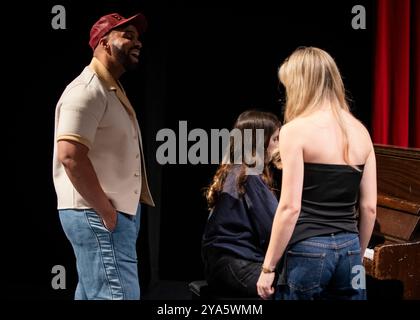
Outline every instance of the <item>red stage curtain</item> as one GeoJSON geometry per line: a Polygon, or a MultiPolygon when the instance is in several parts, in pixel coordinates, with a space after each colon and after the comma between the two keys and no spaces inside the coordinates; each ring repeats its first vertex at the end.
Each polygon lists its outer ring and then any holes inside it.
{"type": "Polygon", "coordinates": [[[408,147],[420,148],[420,23],[420,0],[377,0],[377,19],[374,80],[373,113],[372,119],[373,139],[375,143],[387,144],[408,147]]]}

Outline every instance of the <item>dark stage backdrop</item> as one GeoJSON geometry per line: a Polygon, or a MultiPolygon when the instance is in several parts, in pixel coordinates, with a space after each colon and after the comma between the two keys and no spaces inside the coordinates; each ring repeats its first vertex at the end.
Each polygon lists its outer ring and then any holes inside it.
{"type": "Polygon", "coordinates": [[[55,105],[66,85],[91,61],[91,51],[88,45],[88,36],[91,25],[103,14],[117,12],[129,16],[140,10],[149,18],[149,30],[143,39],[144,48],[139,69],[124,76],[122,81],[137,112],[142,132],[151,187],[157,207],[143,210],[141,237],[138,245],[143,293],[161,280],[189,281],[203,278],[203,268],[200,255],[200,240],[207,214],[203,191],[218,166],[185,164],[161,165],[156,161],[156,151],[161,143],[156,141],[156,133],[163,128],[171,128],[178,134],[179,121],[187,121],[188,129],[202,128],[210,135],[210,129],[231,128],[237,114],[249,108],[261,108],[282,115],[281,90],[278,85],[277,70],[282,61],[298,46],[315,46],[325,49],[335,58],[342,73],[355,115],[369,127],[371,110],[372,66],[375,8],[373,0],[335,1],[281,1],[276,5],[265,6],[255,1],[236,5],[216,2],[154,1],[36,1],[29,5],[16,3],[15,13],[3,19],[4,32],[9,41],[4,41],[2,51],[8,56],[3,61],[6,89],[3,93],[11,98],[2,104],[5,147],[3,153],[6,194],[3,201],[4,265],[9,269],[6,277],[10,298],[71,298],[76,282],[76,273],[73,252],[61,229],[56,208],[56,199],[52,181],[52,161],[54,114],[55,105]],[[51,286],[53,265],[63,265],[67,271],[67,290],[53,290],[51,286]],[[66,30],[53,30],[51,8],[58,3],[66,8],[66,30]],[[366,8],[366,29],[352,29],[352,7],[361,4],[366,8]]]}

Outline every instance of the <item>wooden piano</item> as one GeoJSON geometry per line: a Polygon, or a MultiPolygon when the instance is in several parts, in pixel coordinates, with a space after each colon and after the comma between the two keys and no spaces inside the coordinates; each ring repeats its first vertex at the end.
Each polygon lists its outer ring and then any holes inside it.
{"type": "MultiPolygon", "coordinates": [[[[420,174],[420,149],[412,149],[381,145],[375,145],[377,165],[378,196],[377,211],[377,217],[373,234],[369,246],[373,251],[373,257],[367,258],[365,253],[364,262],[367,275],[378,281],[392,280],[400,284],[402,299],[420,299],[420,174]]],[[[370,288],[368,283],[368,298],[370,288]]]]}

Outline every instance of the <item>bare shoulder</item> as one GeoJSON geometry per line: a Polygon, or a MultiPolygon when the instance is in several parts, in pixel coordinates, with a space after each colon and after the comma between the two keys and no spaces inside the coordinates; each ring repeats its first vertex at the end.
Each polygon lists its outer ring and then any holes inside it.
{"type": "Polygon", "coordinates": [[[348,117],[348,121],[353,128],[359,132],[366,138],[369,140],[371,140],[370,138],[370,134],[368,130],[364,124],[359,120],[351,114],[348,114],[347,117],[348,117]]]}
{"type": "Polygon", "coordinates": [[[356,150],[355,154],[358,154],[357,158],[359,158],[359,162],[366,159],[373,149],[373,143],[369,132],[365,125],[351,114],[346,115],[348,125],[347,129],[350,142],[356,150]]]}
{"type": "Polygon", "coordinates": [[[301,120],[296,118],[281,127],[279,137],[280,150],[288,150],[289,153],[292,149],[294,150],[303,148],[305,140],[304,128],[301,120]]]}
{"type": "Polygon", "coordinates": [[[296,118],[287,123],[282,126],[280,131],[281,131],[288,134],[290,133],[294,133],[296,131],[301,129],[305,127],[304,125],[305,121],[303,118],[296,118]]]}

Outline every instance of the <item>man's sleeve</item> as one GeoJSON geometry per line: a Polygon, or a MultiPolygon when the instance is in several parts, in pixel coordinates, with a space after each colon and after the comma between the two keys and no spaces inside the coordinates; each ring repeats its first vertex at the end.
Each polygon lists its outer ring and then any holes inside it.
{"type": "Polygon", "coordinates": [[[101,119],[105,111],[106,104],[105,99],[97,90],[81,84],[74,87],[69,90],[63,99],[60,109],[58,118],[57,135],[57,141],[64,140],[69,140],[81,143],[90,149],[94,141],[95,135],[101,119]]]}

